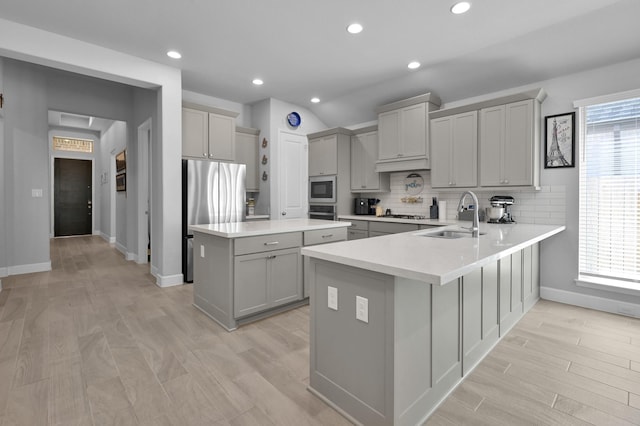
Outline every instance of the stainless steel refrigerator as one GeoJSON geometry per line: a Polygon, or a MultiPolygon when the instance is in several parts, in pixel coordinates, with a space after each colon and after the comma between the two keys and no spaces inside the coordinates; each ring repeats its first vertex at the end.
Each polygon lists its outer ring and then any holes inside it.
{"type": "Polygon", "coordinates": [[[189,225],[240,222],[246,220],[245,209],[245,187],[246,165],[202,160],[182,160],[183,206],[182,210],[183,224],[182,233],[183,237],[182,258],[184,278],[186,282],[193,282],[193,234],[188,230],[189,225]]]}

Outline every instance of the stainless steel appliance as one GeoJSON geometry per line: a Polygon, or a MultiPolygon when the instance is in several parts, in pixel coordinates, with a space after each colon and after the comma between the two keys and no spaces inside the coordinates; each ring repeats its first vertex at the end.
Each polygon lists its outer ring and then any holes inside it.
{"type": "Polygon", "coordinates": [[[496,195],[489,199],[491,206],[486,209],[489,218],[487,223],[516,223],[511,214],[510,208],[514,203],[514,198],[510,196],[496,195]]]}
{"type": "Polygon", "coordinates": [[[193,236],[188,229],[190,225],[240,222],[245,220],[245,188],[246,166],[242,164],[236,164],[197,160],[183,160],[182,165],[183,200],[182,219],[182,232],[183,238],[182,257],[184,278],[186,282],[193,282],[193,236]]]}
{"type": "Polygon", "coordinates": [[[336,178],[335,174],[330,176],[315,176],[309,178],[309,203],[336,203],[336,178]]]}
{"type": "Polygon", "coordinates": [[[375,198],[354,198],[354,215],[376,215],[376,204],[380,202],[380,200],[375,198]]]}
{"type": "Polygon", "coordinates": [[[317,205],[309,204],[309,218],[312,219],[333,220],[337,220],[336,214],[336,210],[335,205],[317,205]]]}

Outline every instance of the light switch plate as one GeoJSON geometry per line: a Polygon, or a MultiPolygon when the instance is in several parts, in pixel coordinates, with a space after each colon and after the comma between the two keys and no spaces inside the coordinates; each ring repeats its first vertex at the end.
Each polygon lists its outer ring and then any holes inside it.
{"type": "Polygon", "coordinates": [[[356,319],[366,323],[368,323],[368,299],[360,296],[356,296],[356,319]]]}
{"type": "Polygon", "coordinates": [[[330,286],[327,287],[328,293],[328,308],[334,310],[338,311],[338,292],[337,288],[330,286]]]}
{"type": "Polygon", "coordinates": [[[205,249],[204,245],[200,245],[200,257],[203,258],[205,257],[205,249]]]}

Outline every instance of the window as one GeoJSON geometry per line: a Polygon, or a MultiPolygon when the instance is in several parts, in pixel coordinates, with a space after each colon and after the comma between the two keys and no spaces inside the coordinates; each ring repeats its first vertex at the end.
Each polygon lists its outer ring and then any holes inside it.
{"type": "Polygon", "coordinates": [[[53,149],[60,151],[68,151],[89,153],[93,153],[93,141],[91,140],[68,138],[53,136],[53,149]]]}
{"type": "Polygon", "coordinates": [[[580,107],[580,162],[579,265],[580,279],[596,281],[614,281],[625,287],[640,288],[640,97],[588,105],[580,107]]]}

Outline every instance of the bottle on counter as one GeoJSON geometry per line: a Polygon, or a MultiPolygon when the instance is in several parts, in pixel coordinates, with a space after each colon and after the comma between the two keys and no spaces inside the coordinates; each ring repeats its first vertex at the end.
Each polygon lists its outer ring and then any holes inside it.
{"type": "Polygon", "coordinates": [[[253,198],[249,198],[247,202],[247,214],[248,216],[252,216],[255,215],[255,201],[253,198]]]}

